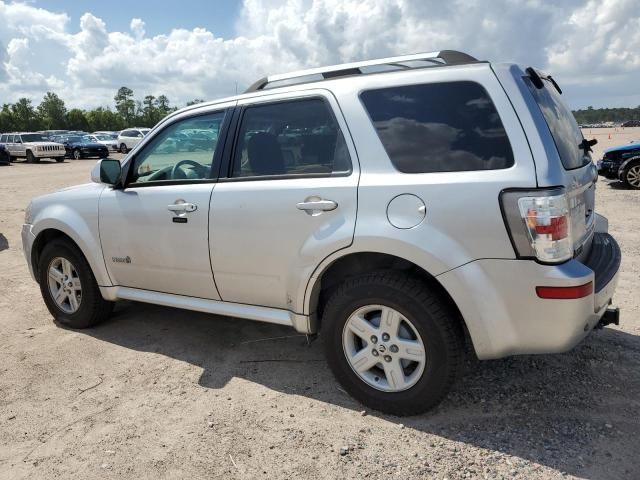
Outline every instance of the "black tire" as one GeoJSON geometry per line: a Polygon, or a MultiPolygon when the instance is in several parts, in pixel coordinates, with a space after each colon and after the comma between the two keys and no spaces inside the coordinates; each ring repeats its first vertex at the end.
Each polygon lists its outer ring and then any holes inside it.
{"type": "Polygon", "coordinates": [[[56,157],[55,159],[57,163],[61,163],[64,162],[65,158],[64,156],[60,157],[56,157]]]}
{"type": "Polygon", "coordinates": [[[127,144],[121,143],[119,149],[120,153],[125,154],[129,153],[128,152],[128,149],[126,145],[127,144]]]}
{"type": "Polygon", "coordinates": [[[621,178],[624,184],[627,188],[639,190],[640,188],[640,157],[626,166],[621,178]]]}
{"type": "Polygon", "coordinates": [[[347,280],[336,289],[328,300],[322,314],[321,335],[325,355],[328,363],[336,378],[348,393],[365,405],[379,411],[400,416],[420,414],[438,405],[446,395],[460,374],[463,362],[463,334],[457,314],[444,297],[421,280],[408,275],[394,272],[383,272],[364,275],[347,280]],[[384,392],[370,386],[356,374],[349,364],[344,353],[342,337],[345,324],[350,315],[357,309],[367,305],[382,305],[390,307],[398,311],[413,324],[422,339],[426,354],[425,368],[419,380],[407,390],[395,392],[384,392]]]}
{"type": "Polygon", "coordinates": [[[12,163],[16,161],[16,157],[12,156],[9,157],[9,162],[12,163]]]}
{"type": "Polygon", "coordinates": [[[82,155],[79,149],[78,150],[77,148],[72,151],[72,158],[76,160],[78,160],[82,159],[82,155]]]}
{"type": "Polygon", "coordinates": [[[35,157],[32,152],[33,151],[28,150],[26,153],[26,162],[29,163],[39,163],[40,161],[40,159],[35,157]]]}
{"type": "Polygon", "coordinates": [[[100,292],[91,269],[84,256],[77,246],[66,240],[58,239],[46,244],[40,256],[38,268],[38,277],[41,293],[48,309],[54,318],[59,322],[69,327],[79,329],[91,327],[103,321],[110,316],[114,303],[104,300],[100,292]],[[53,298],[49,288],[48,277],[49,266],[56,257],[61,257],[71,262],[77,273],[82,287],[82,294],[78,309],[75,313],[67,313],[58,306],[53,298]]]}

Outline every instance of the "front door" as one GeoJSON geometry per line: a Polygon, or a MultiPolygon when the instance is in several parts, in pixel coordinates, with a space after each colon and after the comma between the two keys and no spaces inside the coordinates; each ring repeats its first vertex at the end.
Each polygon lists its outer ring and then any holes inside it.
{"type": "Polygon", "coordinates": [[[219,299],[211,270],[208,234],[209,207],[218,167],[223,130],[225,110],[216,110],[196,115],[187,113],[158,132],[130,160],[125,189],[105,189],[100,199],[100,235],[105,262],[115,285],[209,299],[219,299]]]}
{"type": "Polygon", "coordinates": [[[344,120],[340,117],[335,98],[319,89],[300,98],[278,100],[276,96],[239,101],[240,122],[227,177],[219,180],[213,193],[210,226],[212,260],[216,281],[221,297],[225,301],[287,309],[293,311],[299,310],[304,285],[318,264],[330,254],[352,243],[356,220],[358,168],[355,152],[345,135],[344,120]]]}

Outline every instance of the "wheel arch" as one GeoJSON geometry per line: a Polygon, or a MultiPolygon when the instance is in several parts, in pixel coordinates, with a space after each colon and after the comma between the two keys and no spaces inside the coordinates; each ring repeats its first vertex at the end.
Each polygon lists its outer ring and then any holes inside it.
{"type": "Polygon", "coordinates": [[[88,262],[99,286],[110,286],[112,285],[105,266],[98,239],[94,239],[90,234],[90,229],[86,224],[73,228],[57,220],[52,220],[41,226],[34,232],[35,238],[31,251],[30,259],[35,278],[38,279],[39,271],[39,258],[46,244],[57,239],[64,239],[77,247],[88,262]]]}
{"type": "Polygon", "coordinates": [[[328,297],[337,286],[348,278],[367,273],[383,271],[398,271],[418,277],[431,288],[442,296],[456,313],[455,320],[464,331],[465,337],[469,338],[465,320],[452,296],[434,275],[415,263],[399,256],[386,253],[371,251],[349,252],[338,257],[326,265],[309,280],[305,302],[305,313],[310,314],[312,330],[319,330],[321,326],[322,308],[328,297]]]}

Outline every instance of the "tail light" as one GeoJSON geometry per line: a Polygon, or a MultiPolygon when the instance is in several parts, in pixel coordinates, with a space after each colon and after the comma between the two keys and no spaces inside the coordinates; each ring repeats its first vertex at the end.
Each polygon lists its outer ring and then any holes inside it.
{"type": "Polygon", "coordinates": [[[549,263],[560,263],[573,257],[573,245],[570,212],[567,196],[562,188],[525,191],[505,191],[501,196],[501,204],[505,218],[506,225],[519,258],[535,258],[542,262],[549,263]]]}

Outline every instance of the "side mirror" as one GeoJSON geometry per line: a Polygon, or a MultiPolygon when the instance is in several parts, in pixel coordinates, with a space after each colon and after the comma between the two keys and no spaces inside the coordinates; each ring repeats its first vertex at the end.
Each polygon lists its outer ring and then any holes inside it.
{"type": "Polygon", "coordinates": [[[103,159],[98,161],[91,172],[91,181],[98,183],[102,183],[113,186],[119,183],[121,179],[122,170],[121,165],[119,160],[111,159],[103,159]]]}

